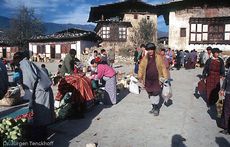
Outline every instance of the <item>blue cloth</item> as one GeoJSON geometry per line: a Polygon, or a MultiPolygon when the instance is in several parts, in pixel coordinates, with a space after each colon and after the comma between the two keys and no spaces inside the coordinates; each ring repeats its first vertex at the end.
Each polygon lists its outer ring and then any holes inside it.
{"type": "Polygon", "coordinates": [[[15,83],[19,83],[21,78],[21,76],[20,72],[14,72],[13,77],[13,82],[15,83]]]}
{"type": "Polygon", "coordinates": [[[0,119],[9,118],[14,118],[14,119],[20,115],[25,114],[31,111],[29,109],[28,107],[24,107],[22,108],[21,108],[11,113],[0,118],[0,119]]]}
{"type": "Polygon", "coordinates": [[[134,73],[137,74],[138,74],[139,66],[138,62],[137,64],[136,62],[134,68],[134,73]]]}

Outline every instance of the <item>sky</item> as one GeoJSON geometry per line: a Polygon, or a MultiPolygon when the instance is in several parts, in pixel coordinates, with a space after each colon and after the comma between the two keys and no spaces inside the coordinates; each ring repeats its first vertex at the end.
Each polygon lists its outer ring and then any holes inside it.
{"type": "MultiPolygon", "coordinates": [[[[16,12],[17,9],[21,6],[25,6],[29,8],[33,8],[35,11],[36,15],[44,21],[47,22],[52,22],[62,24],[66,24],[70,23],[75,24],[90,24],[87,22],[90,10],[90,7],[95,6],[112,3],[121,1],[123,0],[0,0],[0,15],[3,16],[10,17],[8,18],[13,17],[16,12]]],[[[158,19],[158,29],[162,31],[168,31],[168,27],[165,25],[163,17],[160,16],[158,19]]],[[[145,2],[151,4],[159,4],[164,3],[169,1],[171,0],[142,0],[145,2]]]]}

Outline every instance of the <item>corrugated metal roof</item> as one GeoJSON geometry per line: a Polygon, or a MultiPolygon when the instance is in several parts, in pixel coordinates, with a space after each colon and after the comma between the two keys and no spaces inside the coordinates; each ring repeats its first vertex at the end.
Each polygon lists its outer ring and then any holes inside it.
{"type": "Polygon", "coordinates": [[[90,31],[81,30],[81,29],[70,28],[70,29],[65,30],[49,35],[33,36],[30,40],[30,42],[38,42],[55,41],[60,41],[77,40],[85,40],[100,41],[101,38],[94,32],[90,31]]]}

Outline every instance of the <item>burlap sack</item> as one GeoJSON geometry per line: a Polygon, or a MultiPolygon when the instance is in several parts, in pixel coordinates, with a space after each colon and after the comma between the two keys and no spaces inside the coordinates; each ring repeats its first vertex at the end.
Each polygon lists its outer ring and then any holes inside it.
{"type": "Polygon", "coordinates": [[[21,98],[20,88],[18,87],[10,87],[2,100],[0,100],[0,106],[10,106],[17,105],[17,104],[21,103],[22,99],[21,98]]]}

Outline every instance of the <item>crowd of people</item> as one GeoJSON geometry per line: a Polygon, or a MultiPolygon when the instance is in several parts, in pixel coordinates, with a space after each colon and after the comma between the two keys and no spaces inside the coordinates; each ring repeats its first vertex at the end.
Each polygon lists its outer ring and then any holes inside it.
{"type": "MultiPolygon", "coordinates": [[[[202,75],[200,80],[205,80],[205,98],[207,105],[209,108],[216,104],[220,97],[225,97],[222,112],[221,119],[219,125],[223,129],[220,133],[229,134],[230,132],[230,82],[230,70],[228,70],[230,65],[230,57],[226,60],[226,64],[220,54],[222,51],[218,48],[207,47],[205,52],[204,50],[198,54],[196,50],[189,51],[185,50],[176,51],[169,49],[162,49],[156,50],[156,46],[152,43],[150,43],[145,45],[143,44],[135,50],[134,57],[134,73],[138,74],[138,79],[144,86],[148,94],[153,107],[150,112],[157,116],[159,115],[159,107],[160,95],[162,91],[162,87],[163,81],[171,80],[170,71],[176,68],[178,71],[182,66],[186,69],[195,69],[199,63],[199,67],[204,67],[203,70],[202,75]],[[223,84],[220,82],[223,81],[223,84]]],[[[173,103],[168,104],[165,101],[166,107],[173,103]]]]}
{"type": "MultiPolygon", "coordinates": [[[[224,105],[221,120],[221,126],[224,130],[220,132],[228,134],[230,130],[230,75],[230,71],[226,71],[225,67],[229,69],[230,63],[230,57],[225,64],[223,59],[219,57],[220,50],[216,48],[207,47],[207,52],[203,51],[198,55],[196,50],[188,51],[175,51],[171,49],[157,49],[154,43],[148,43],[145,45],[143,44],[135,50],[134,57],[134,72],[140,82],[147,92],[152,105],[152,109],[149,112],[155,116],[158,116],[160,111],[160,102],[163,84],[165,82],[170,82],[171,79],[170,72],[175,67],[178,71],[182,66],[186,69],[195,69],[198,62],[200,67],[204,67],[201,79],[206,81],[206,100],[208,107],[215,105],[220,95],[225,96],[224,105]],[[220,84],[220,80],[224,81],[222,85],[220,84]]],[[[49,76],[49,73],[44,63],[39,67],[27,58],[26,55],[21,52],[14,53],[13,62],[15,66],[15,81],[22,84],[25,92],[25,96],[29,101],[29,108],[33,110],[34,114],[34,125],[45,126],[53,122],[55,118],[54,107],[54,100],[55,100],[51,86],[53,82],[49,76]]],[[[104,99],[103,103],[111,105],[117,104],[116,72],[113,67],[113,64],[115,60],[115,53],[114,49],[110,49],[108,52],[103,49],[99,51],[95,49],[87,62],[87,72],[91,73],[86,76],[81,67],[77,67],[77,62],[82,62],[75,58],[77,50],[71,49],[65,57],[61,64],[58,65],[58,70],[56,74],[62,81],[62,85],[78,81],[72,79],[69,83],[67,78],[75,78],[74,74],[78,75],[78,79],[84,76],[86,81],[85,83],[101,83],[104,88],[104,99]]],[[[5,93],[7,92],[8,84],[7,70],[4,62],[0,59],[0,98],[3,98],[5,93]]],[[[75,91],[69,91],[70,92],[75,92],[79,90],[82,97],[81,88],[78,89],[79,83],[75,83],[75,91]]],[[[172,104],[172,100],[165,100],[164,105],[169,106],[172,104]]],[[[89,96],[86,90],[85,95],[89,96]]],[[[92,85],[90,85],[91,89],[93,91],[92,85]]],[[[66,92],[71,89],[66,89],[65,92],[66,92]]],[[[60,95],[64,95],[62,91],[60,95]]]]}

